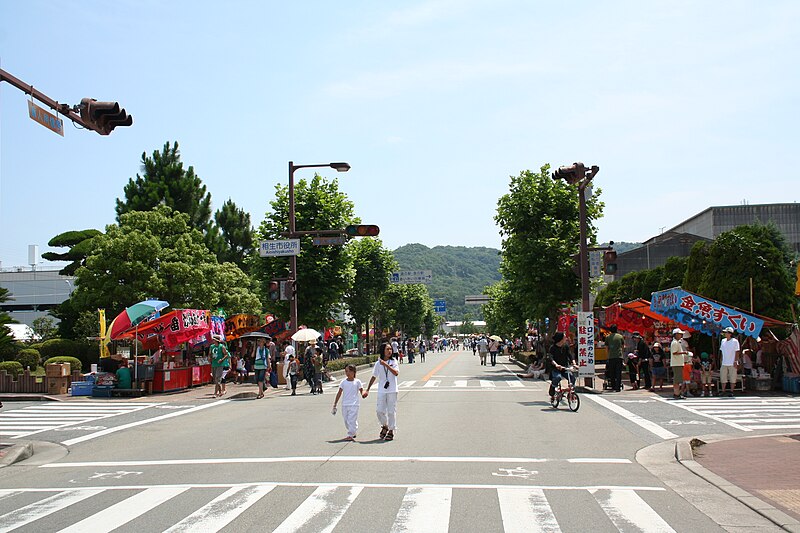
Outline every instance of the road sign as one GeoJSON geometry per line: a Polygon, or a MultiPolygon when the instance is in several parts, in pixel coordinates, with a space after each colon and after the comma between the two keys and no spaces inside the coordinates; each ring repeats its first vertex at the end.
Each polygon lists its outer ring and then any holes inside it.
{"type": "Polygon", "coordinates": [[[604,251],[601,250],[589,251],[589,273],[592,278],[601,276],[603,273],[603,257],[604,251]]]}
{"type": "Polygon", "coordinates": [[[299,254],[300,250],[300,239],[287,239],[285,240],[274,240],[262,241],[260,242],[259,253],[261,257],[293,256],[299,254]]]}
{"type": "Polygon", "coordinates": [[[432,270],[416,270],[414,271],[405,271],[393,272],[391,275],[391,283],[396,284],[430,284],[432,280],[432,270]]]}
{"type": "Polygon", "coordinates": [[[347,238],[344,236],[331,236],[327,237],[323,236],[324,237],[314,237],[312,240],[312,244],[316,246],[326,246],[343,245],[347,242],[347,238]]]}
{"type": "Polygon", "coordinates": [[[438,300],[434,300],[434,312],[437,314],[442,314],[442,315],[446,313],[446,300],[442,299],[436,299],[438,300]]]}
{"type": "Polygon", "coordinates": [[[577,325],[578,341],[578,354],[579,376],[594,378],[595,374],[595,333],[594,314],[591,312],[578,312],[578,321],[577,325]]]}
{"type": "Polygon", "coordinates": [[[51,113],[45,110],[29,100],[28,101],[29,117],[54,132],[64,137],[63,121],[51,113]]]}
{"type": "Polygon", "coordinates": [[[465,305],[484,305],[489,303],[493,300],[491,297],[484,295],[465,295],[465,305]]]}

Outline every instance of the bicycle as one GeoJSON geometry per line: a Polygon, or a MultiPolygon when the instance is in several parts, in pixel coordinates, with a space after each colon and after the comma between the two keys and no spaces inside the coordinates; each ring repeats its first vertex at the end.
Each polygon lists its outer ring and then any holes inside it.
{"type": "Polygon", "coordinates": [[[575,365],[566,370],[568,385],[566,389],[561,387],[561,382],[560,380],[551,401],[551,404],[553,408],[557,409],[563,398],[566,396],[568,408],[573,412],[577,412],[580,405],[580,400],[575,388],[575,382],[577,377],[578,369],[575,365]]]}

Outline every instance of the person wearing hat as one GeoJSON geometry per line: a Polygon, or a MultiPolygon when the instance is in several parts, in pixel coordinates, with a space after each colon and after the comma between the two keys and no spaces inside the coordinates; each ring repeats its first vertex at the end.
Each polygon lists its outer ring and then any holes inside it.
{"type": "Polygon", "coordinates": [[[217,334],[211,334],[211,345],[210,349],[212,357],[211,368],[212,366],[212,375],[215,386],[214,396],[219,397],[226,394],[226,386],[223,380],[225,367],[229,367],[230,363],[230,354],[224,342],[224,338],[217,334]]]}
{"type": "Polygon", "coordinates": [[[683,369],[685,361],[685,356],[689,354],[684,347],[681,341],[683,337],[684,333],[680,328],[673,329],[673,339],[670,345],[670,366],[673,373],[673,399],[686,399],[681,390],[683,382],[683,369]]]}
{"type": "Polygon", "coordinates": [[[635,350],[639,360],[639,377],[644,380],[644,386],[649,392],[653,392],[651,376],[651,359],[652,357],[650,347],[639,332],[633,334],[633,339],[638,342],[635,350]]]}
{"type": "Polygon", "coordinates": [[[739,341],[733,337],[735,330],[731,327],[726,327],[723,331],[724,338],[720,344],[721,361],[720,376],[720,396],[725,395],[725,384],[729,383],[729,390],[727,394],[728,397],[733,397],[733,392],[737,379],[737,368],[739,360],[741,354],[739,341]]]}

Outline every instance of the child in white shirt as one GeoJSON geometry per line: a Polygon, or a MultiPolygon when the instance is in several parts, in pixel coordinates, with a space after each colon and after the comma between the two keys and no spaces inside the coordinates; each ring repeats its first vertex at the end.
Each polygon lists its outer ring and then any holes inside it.
{"type": "Polygon", "coordinates": [[[336,415],[336,407],[340,398],[342,398],[342,414],[347,431],[346,441],[354,441],[356,437],[358,428],[358,416],[360,400],[363,393],[363,384],[360,380],[355,378],[356,374],[356,367],[352,364],[346,366],[346,379],[341,382],[333,406],[332,413],[336,415]]]}

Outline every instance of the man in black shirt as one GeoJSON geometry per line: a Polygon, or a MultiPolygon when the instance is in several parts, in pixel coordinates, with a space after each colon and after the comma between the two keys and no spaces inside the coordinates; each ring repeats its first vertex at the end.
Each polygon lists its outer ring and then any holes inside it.
{"type": "Polygon", "coordinates": [[[550,370],[551,384],[549,390],[551,402],[555,394],[556,387],[560,382],[563,377],[569,379],[567,368],[575,364],[566,341],[565,335],[561,332],[556,332],[553,337],[554,344],[550,348],[548,355],[548,362],[550,366],[550,370]]]}
{"type": "Polygon", "coordinates": [[[651,392],[653,392],[651,376],[651,361],[652,357],[650,347],[645,341],[640,333],[634,333],[633,338],[638,341],[637,343],[636,351],[639,361],[639,375],[644,378],[644,387],[651,392]]]}

